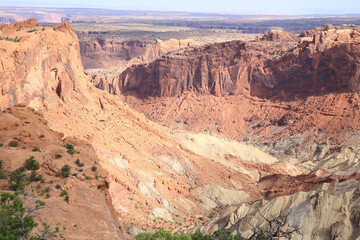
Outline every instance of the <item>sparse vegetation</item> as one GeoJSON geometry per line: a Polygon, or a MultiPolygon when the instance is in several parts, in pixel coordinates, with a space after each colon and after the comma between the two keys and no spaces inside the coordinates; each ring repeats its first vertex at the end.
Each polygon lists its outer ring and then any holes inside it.
{"type": "Polygon", "coordinates": [[[29,178],[30,181],[32,182],[39,181],[43,180],[43,176],[40,174],[39,174],[34,170],[33,170],[30,175],[29,178]]]}
{"type": "Polygon", "coordinates": [[[76,152],[75,151],[74,149],[68,149],[67,152],[72,155],[76,152]]]}
{"type": "Polygon", "coordinates": [[[98,171],[97,170],[97,167],[96,166],[92,166],[91,170],[94,172],[98,171]]]}
{"type": "Polygon", "coordinates": [[[68,195],[68,194],[66,190],[63,190],[60,194],[60,196],[64,196],[68,195]]]}
{"type": "MultiPolygon", "coordinates": [[[[134,237],[137,240],[264,240],[287,239],[291,240],[294,234],[301,234],[297,225],[293,227],[287,226],[289,213],[285,213],[281,212],[278,216],[268,219],[261,215],[264,219],[266,221],[266,225],[263,227],[258,226],[254,226],[252,230],[252,234],[247,238],[242,236],[241,233],[233,234],[228,230],[219,230],[215,231],[212,235],[204,234],[200,232],[197,232],[191,235],[177,234],[173,234],[164,230],[157,231],[156,233],[140,233],[134,237]]],[[[154,223],[156,222],[156,219],[153,219],[154,223]]]]}
{"type": "Polygon", "coordinates": [[[13,38],[7,37],[1,37],[0,35],[0,40],[4,40],[12,42],[19,42],[19,41],[18,37],[13,38]]]}
{"type": "Polygon", "coordinates": [[[74,162],[78,165],[76,166],[83,167],[84,165],[85,164],[79,161],[81,160],[78,159],[74,162]]]}
{"type": "Polygon", "coordinates": [[[45,137],[43,133],[42,135],[41,133],[40,138],[44,138],[45,137]]]}
{"type": "Polygon", "coordinates": [[[71,168],[70,166],[66,164],[66,165],[63,166],[61,170],[61,175],[66,178],[70,176],[70,172],[71,168]]]}
{"type": "Polygon", "coordinates": [[[61,158],[63,156],[60,154],[56,154],[55,157],[57,159],[61,158]]]}
{"type": "Polygon", "coordinates": [[[2,145],[4,144],[0,144],[0,147],[4,146],[2,145]]]}
{"type": "Polygon", "coordinates": [[[7,239],[11,240],[20,239],[28,239],[32,240],[45,239],[59,238],[64,240],[65,239],[59,235],[58,237],[59,229],[52,229],[50,225],[45,222],[41,223],[40,228],[34,217],[41,209],[45,207],[45,202],[38,200],[34,201],[29,199],[29,193],[16,191],[18,192],[13,193],[7,192],[1,192],[0,207],[0,239],[7,239]]]}
{"type": "Polygon", "coordinates": [[[72,155],[76,152],[75,151],[74,146],[71,144],[67,144],[64,146],[68,149],[67,152],[72,155]]]}
{"type": "Polygon", "coordinates": [[[10,147],[17,147],[18,146],[18,142],[16,141],[11,141],[9,144],[10,147]]]}
{"type": "Polygon", "coordinates": [[[40,149],[36,146],[31,150],[34,152],[40,152],[40,149]]]}
{"type": "Polygon", "coordinates": [[[29,183],[26,179],[26,175],[23,173],[21,172],[24,172],[20,170],[20,168],[10,174],[8,184],[9,182],[9,188],[10,190],[19,191],[23,190],[29,183]]]}
{"type": "Polygon", "coordinates": [[[0,160],[0,179],[7,179],[8,176],[6,172],[2,171],[4,170],[3,161],[4,160],[0,160]]]}
{"type": "Polygon", "coordinates": [[[28,159],[26,159],[25,168],[29,170],[37,170],[41,167],[40,166],[39,162],[36,161],[34,157],[35,156],[32,156],[28,159]]]}

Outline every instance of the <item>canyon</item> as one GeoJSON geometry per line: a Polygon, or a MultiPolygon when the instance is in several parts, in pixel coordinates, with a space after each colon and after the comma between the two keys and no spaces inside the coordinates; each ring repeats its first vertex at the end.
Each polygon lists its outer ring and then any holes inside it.
{"type": "Polygon", "coordinates": [[[7,170],[15,170],[34,145],[43,150],[35,156],[40,161],[47,184],[57,180],[69,193],[71,202],[67,203],[55,196],[45,200],[59,216],[54,217],[54,222],[60,221],[69,229],[63,233],[70,240],[77,234],[91,240],[97,234],[105,234],[103,239],[130,239],[139,232],[160,229],[189,233],[199,231],[210,233],[218,229],[229,229],[249,237],[253,226],[264,224],[264,216],[268,218],[288,210],[289,227],[299,225],[302,235],[294,235],[292,239],[357,239],[359,231],[359,140],[359,77],[360,35],[357,29],[350,27],[339,29],[326,27],[296,36],[283,32],[273,32],[253,41],[236,41],[199,45],[191,41],[180,41],[141,43],[120,43],[98,40],[82,44],[68,22],[64,22],[54,27],[39,26],[35,18],[1,27],[0,54],[0,108],[6,112],[0,114],[0,143],[4,143],[0,155],[7,170]],[[100,178],[88,180],[76,175],[65,179],[54,176],[62,164],[70,164],[75,170],[74,157],[86,163],[85,173],[91,176],[90,165],[97,163],[100,178]],[[103,80],[85,74],[82,61],[86,66],[119,68],[119,74],[103,80]],[[66,151],[62,145],[71,142],[79,152],[75,156],[67,155],[59,160],[52,159],[55,153],[66,151]],[[6,144],[12,140],[20,141],[20,147],[15,149],[6,144]],[[73,225],[85,226],[100,232],[84,231],[73,225]],[[92,217],[82,217],[87,205],[94,206],[86,210],[92,217]]]}

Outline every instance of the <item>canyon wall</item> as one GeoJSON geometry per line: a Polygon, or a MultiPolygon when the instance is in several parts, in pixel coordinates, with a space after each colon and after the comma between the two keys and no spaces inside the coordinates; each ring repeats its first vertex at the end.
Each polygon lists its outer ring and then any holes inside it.
{"type": "MultiPolygon", "coordinates": [[[[113,81],[114,94],[127,93],[133,91],[143,98],[151,96],[158,97],[174,96],[189,90],[193,90],[202,94],[212,94],[218,96],[240,94],[247,94],[263,98],[282,97],[319,95],[334,92],[357,91],[359,86],[359,59],[360,53],[358,45],[360,38],[359,32],[352,29],[337,30],[333,29],[328,31],[319,31],[309,40],[303,38],[301,43],[291,42],[280,43],[276,40],[282,38],[277,35],[274,39],[270,38],[276,41],[246,42],[235,41],[224,43],[218,43],[178,53],[169,54],[151,63],[131,67],[124,71],[119,77],[113,81]]],[[[297,38],[288,34],[284,39],[291,40],[296,40],[297,38]]]]}
{"type": "Polygon", "coordinates": [[[144,42],[136,41],[121,41],[98,39],[94,39],[89,41],[80,42],[80,51],[84,68],[87,69],[98,69],[125,68],[135,64],[145,63],[153,60],[169,52],[190,47],[194,47],[198,45],[198,43],[190,39],[180,40],[173,39],[166,41],[160,41],[162,40],[144,42]]]}

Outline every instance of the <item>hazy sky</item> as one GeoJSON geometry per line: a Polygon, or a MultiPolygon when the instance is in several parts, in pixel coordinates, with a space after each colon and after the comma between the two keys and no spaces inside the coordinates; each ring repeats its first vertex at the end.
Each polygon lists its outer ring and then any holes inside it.
{"type": "Polygon", "coordinates": [[[0,0],[0,6],[22,6],[45,7],[72,7],[95,8],[102,8],[126,10],[150,10],[173,11],[208,12],[244,13],[281,14],[347,14],[360,14],[360,0],[276,0],[117,0],[56,0],[0,0]]]}

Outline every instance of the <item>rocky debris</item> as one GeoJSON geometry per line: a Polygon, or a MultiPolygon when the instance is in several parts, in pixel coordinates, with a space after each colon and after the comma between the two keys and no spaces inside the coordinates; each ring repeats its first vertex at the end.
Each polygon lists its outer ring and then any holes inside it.
{"type": "MultiPolygon", "coordinates": [[[[0,128],[0,141],[3,145],[0,149],[0,159],[3,160],[4,171],[12,171],[24,166],[25,160],[33,156],[40,164],[40,169],[36,171],[43,176],[44,182],[31,183],[32,188],[38,185],[37,189],[45,192],[38,197],[45,202],[47,207],[40,214],[41,218],[47,221],[54,228],[59,223],[61,227],[61,234],[68,239],[80,238],[89,239],[125,239],[119,229],[120,223],[111,204],[107,187],[102,188],[108,173],[97,164],[99,161],[93,148],[88,142],[68,137],[62,140],[63,134],[50,130],[42,114],[22,106],[17,106],[0,113],[0,122],[7,125],[0,128]],[[71,167],[70,177],[66,178],[57,175],[66,163],[71,167]],[[68,203],[64,200],[65,196],[60,196],[62,191],[66,191],[69,201],[68,203]],[[78,181],[77,175],[87,176],[85,181],[78,181]],[[76,151],[71,155],[68,151],[67,146],[71,146],[76,151]],[[18,147],[12,147],[8,145],[12,141],[17,141],[18,147]],[[76,158],[84,165],[80,168],[75,162],[76,158]],[[97,172],[90,171],[93,165],[97,165],[97,172]],[[60,158],[55,158],[56,154],[61,154],[60,158]]],[[[0,180],[1,186],[8,180],[4,179],[0,180]]]]}
{"type": "Polygon", "coordinates": [[[287,228],[298,226],[301,234],[294,234],[292,239],[356,239],[359,231],[359,225],[352,223],[358,222],[359,212],[358,203],[359,205],[359,182],[355,180],[340,182],[336,181],[329,183],[325,183],[308,192],[300,192],[290,195],[275,198],[269,201],[264,200],[248,205],[243,203],[239,208],[229,215],[229,220],[225,228],[233,231],[237,230],[245,236],[250,237],[252,226],[262,226],[266,223],[264,218],[270,219],[284,211],[289,212],[287,228]]]}
{"type": "Polygon", "coordinates": [[[270,30],[270,31],[264,34],[263,37],[260,38],[261,41],[276,41],[274,42],[283,41],[287,41],[285,42],[292,41],[299,41],[299,37],[296,35],[292,33],[286,32],[282,30],[270,30]]]}

